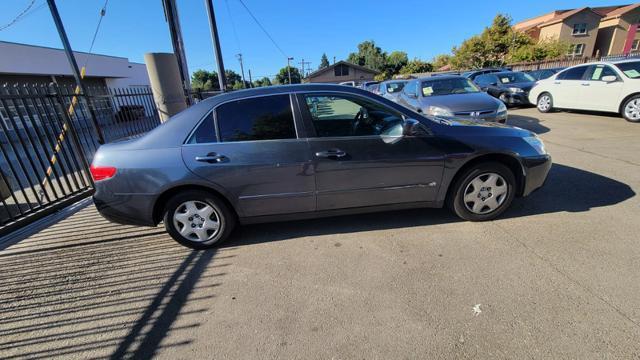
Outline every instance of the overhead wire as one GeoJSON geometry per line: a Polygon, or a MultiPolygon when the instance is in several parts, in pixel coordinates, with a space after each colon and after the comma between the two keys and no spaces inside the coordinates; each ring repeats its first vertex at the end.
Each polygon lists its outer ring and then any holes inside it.
{"type": "Polygon", "coordinates": [[[21,11],[18,15],[15,16],[13,20],[12,20],[8,23],[2,26],[0,26],[0,31],[2,31],[12,26],[22,19],[33,6],[34,5],[36,0],[31,0],[31,1],[25,9],[21,11]]]}
{"type": "Polygon", "coordinates": [[[238,0],[253,19],[256,23],[271,41],[284,57],[288,57],[288,56],[282,49],[274,39],[260,22],[251,11],[244,2],[243,0],[238,0]]]}

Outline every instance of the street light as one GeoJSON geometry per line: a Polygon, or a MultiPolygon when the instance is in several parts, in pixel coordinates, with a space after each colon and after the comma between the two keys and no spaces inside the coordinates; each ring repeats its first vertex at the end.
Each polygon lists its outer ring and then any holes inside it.
{"type": "Polygon", "coordinates": [[[294,60],[294,58],[292,57],[287,57],[287,66],[288,76],[289,84],[291,84],[291,78],[290,65],[290,61],[294,60]]]}

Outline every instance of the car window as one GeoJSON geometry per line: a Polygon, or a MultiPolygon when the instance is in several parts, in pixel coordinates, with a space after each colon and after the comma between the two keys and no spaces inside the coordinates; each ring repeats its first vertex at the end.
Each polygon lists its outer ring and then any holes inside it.
{"type": "Polygon", "coordinates": [[[528,74],[520,72],[512,72],[510,73],[501,73],[496,75],[500,83],[505,84],[536,81],[533,77],[528,74]]]}
{"type": "Polygon", "coordinates": [[[362,98],[343,95],[306,95],[305,99],[317,137],[325,137],[363,136],[376,135],[393,135],[398,133],[398,128],[401,134],[403,119],[400,113],[392,109],[377,103],[362,98]]]}
{"type": "Polygon", "coordinates": [[[221,142],[281,139],[296,138],[295,128],[289,95],[280,95],[266,96],[233,101],[219,106],[216,110],[216,116],[220,133],[221,142]]]}
{"type": "Polygon", "coordinates": [[[210,112],[202,121],[198,126],[189,140],[188,143],[192,144],[199,143],[210,143],[217,142],[216,132],[215,125],[212,112],[210,112]]]}
{"type": "Polygon", "coordinates": [[[469,79],[463,78],[450,78],[448,79],[439,79],[423,81],[421,85],[421,90],[424,97],[456,94],[475,93],[481,91],[469,79]]]}
{"type": "Polygon", "coordinates": [[[601,81],[602,77],[609,76],[615,76],[617,79],[617,74],[611,67],[604,65],[591,65],[587,73],[587,80],[596,81],[601,81]]]}
{"type": "Polygon", "coordinates": [[[497,83],[497,78],[493,75],[480,75],[475,78],[475,81],[478,85],[483,86],[487,86],[493,83],[497,83]]]}
{"type": "Polygon", "coordinates": [[[579,66],[577,67],[571,68],[564,71],[559,74],[556,78],[556,79],[561,80],[582,80],[585,73],[588,67],[589,66],[579,66]]]}
{"type": "Polygon", "coordinates": [[[414,94],[415,96],[417,93],[417,82],[413,81],[411,81],[405,85],[403,92],[408,95],[414,94]]]}
{"type": "Polygon", "coordinates": [[[633,61],[631,62],[626,62],[615,64],[616,67],[622,71],[625,75],[626,76],[632,79],[635,79],[640,78],[640,61],[633,61]]]}
{"type": "Polygon", "coordinates": [[[386,92],[391,93],[396,93],[400,92],[404,88],[406,83],[404,82],[394,82],[386,84],[385,83],[386,91],[386,92]]]}

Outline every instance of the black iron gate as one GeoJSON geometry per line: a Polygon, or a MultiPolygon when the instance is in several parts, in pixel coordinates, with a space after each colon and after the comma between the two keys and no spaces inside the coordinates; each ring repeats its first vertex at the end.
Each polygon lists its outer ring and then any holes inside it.
{"type": "MultiPolygon", "coordinates": [[[[51,85],[40,85],[0,86],[0,236],[56,210],[90,195],[94,189],[88,167],[99,145],[95,135],[95,128],[90,118],[85,95],[76,95],[76,87],[51,85]]],[[[115,89],[99,87],[89,87],[86,96],[90,96],[97,122],[107,142],[143,134],[159,125],[160,121],[151,90],[147,88],[135,88],[115,89]]]]}

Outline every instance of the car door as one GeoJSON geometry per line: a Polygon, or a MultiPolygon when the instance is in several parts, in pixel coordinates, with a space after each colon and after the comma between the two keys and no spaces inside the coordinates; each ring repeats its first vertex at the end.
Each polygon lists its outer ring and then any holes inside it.
{"type": "Polygon", "coordinates": [[[554,107],[574,109],[579,109],[582,102],[580,98],[585,90],[582,84],[588,65],[583,65],[570,68],[558,74],[549,86],[549,90],[553,98],[554,107]]]}
{"type": "Polygon", "coordinates": [[[443,171],[444,154],[434,144],[434,138],[430,136],[402,136],[403,114],[386,104],[354,94],[337,92],[299,93],[298,100],[310,135],[309,142],[316,182],[317,211],[392,204],[435,201],[443,171]]]}
{"type": "Polygon", "coordinates": [[[212,184],[216,188],[223,189],[241,214],[245,217],[315,211],[315,184],[307,140],[301,137],[298,115],[294,112],[289,94],[278,94],[229,101],[214,108],[202,121],[182,149],[183,159],[191,171],[212,184]]]}
{"type": "Polygon", "coordinates": [[[576,108],[587,110],[607,111],[618,112],[619,99],[624,83],[618,74],[610,66],[603,64],[590,65],[587,70],[585,77],[581,84],[583,88],[579,98],[579,103],[576,104],[576,108]],[[604,77],[614,77],[615,81],[603,81],[604,77]]]}

